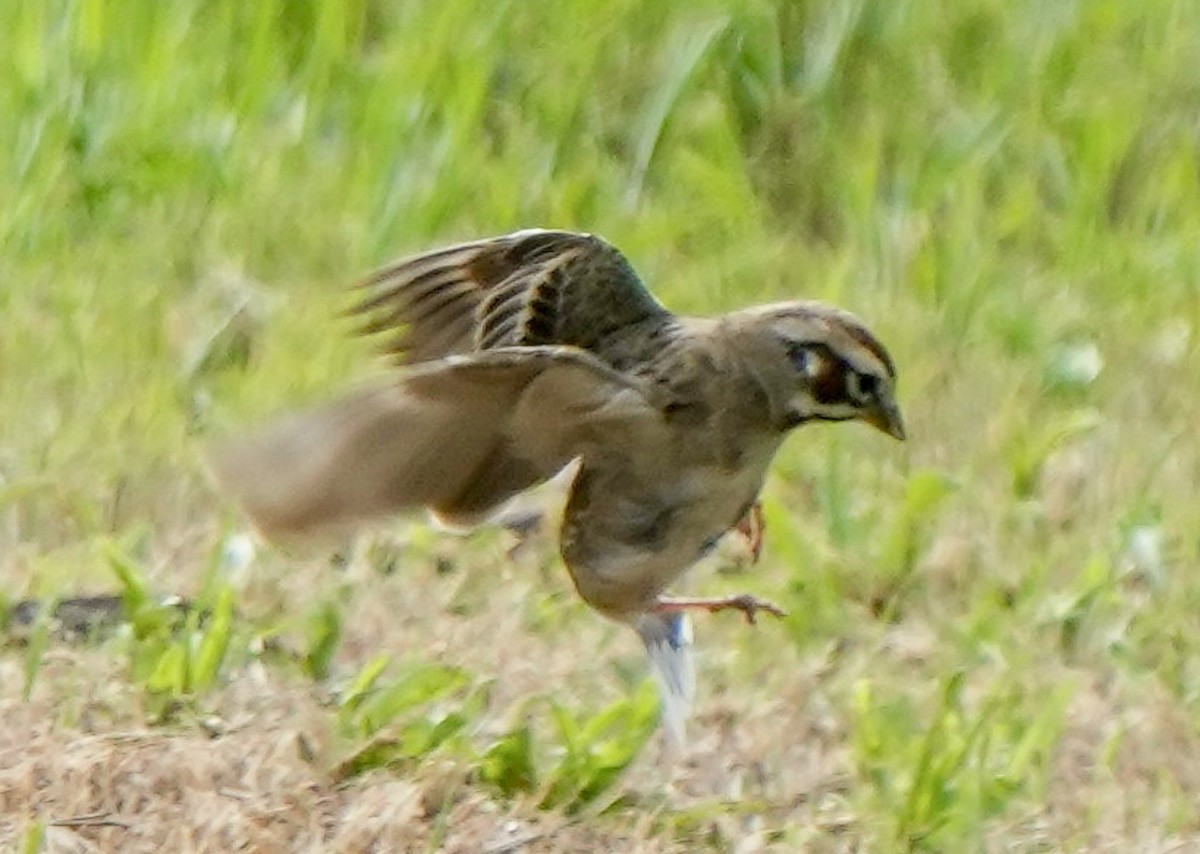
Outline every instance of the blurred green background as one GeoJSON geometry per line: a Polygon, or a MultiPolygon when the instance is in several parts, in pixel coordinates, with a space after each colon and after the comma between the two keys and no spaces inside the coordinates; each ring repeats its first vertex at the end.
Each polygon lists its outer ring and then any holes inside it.
{"type": "MultiPolygon", "coordinates": [[[[719,688],[771,709],[798,671],[842,727],[831,741],[845,828],[824,830],[788,806],[798,793],[768,784],[755,800],[773,844],[873,850],[1153,850],[1200,839],[1200,693],[1197,326],[1200,321],[1200,4],[1184,0],[755,0],[743,2],[383,2],[379,0],[48,0],[0,5],[0,580],[9,597],[113,586],[100,544],[115,541],[147,563],[151,586],[193,593],[232,516],[205,482],[196,449],[204,436],[333,391],[380,369],[336,317],[355,278],[396,255],[531,225],[595,231],[619,245],[670,308],[707,315],[754,302],[805,297],[834,301],[865,318],[894,353],[911,440],[902,448],[858,428],[806,428],[788,443],[767,492],[767,555],[755,573],[696,582],[782,596],[795,616],[750,634],[714,625],[699,642],[737,652],[709,664],[719,688]]],[[[644,832],[663,846],[697,844],[693,823],[662,820],[644,832]]],[[[789,707],[776,716],[803,729],[813,709],[789,707]]]]}

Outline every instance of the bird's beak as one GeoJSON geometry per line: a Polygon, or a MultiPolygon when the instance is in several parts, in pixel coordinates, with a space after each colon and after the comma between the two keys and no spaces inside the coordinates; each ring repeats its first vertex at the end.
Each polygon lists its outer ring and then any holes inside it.
{"type": "Polygon", "coordinates": [[[901,413],[895,403],[889,401],[881,403],[876,407],[866,412],[861,416],[864,421],[896,439],[903,441],[907,437],[901,413]]]}

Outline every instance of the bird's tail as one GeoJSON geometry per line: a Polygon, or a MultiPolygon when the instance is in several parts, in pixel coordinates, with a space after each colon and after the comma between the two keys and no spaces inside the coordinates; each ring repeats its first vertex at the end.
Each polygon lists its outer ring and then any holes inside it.
{"type": "Polygon", "coordinates": [[[695,676],[692,655],[692,624],[689,616],[683,611],[653,612],[641,615],[633,625],[645,645],[651,664],[651,670],[659,688],[662,721],[670,737],[677,747],[683,748],[686,737],[686,723],[690,716],[695,693],[695,676]]]}

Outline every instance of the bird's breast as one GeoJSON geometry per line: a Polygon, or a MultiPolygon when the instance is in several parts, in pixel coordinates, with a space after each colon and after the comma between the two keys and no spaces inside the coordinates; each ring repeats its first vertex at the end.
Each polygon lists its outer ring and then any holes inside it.
{"type": "Polygon", "coordinates": [[[737,522],[759,491],[772,449],[749,448],[736,470],[711,463],[697,464],[675,457],[676,467],[628,462],[589,467],[585,458],[565,511],[562,534],[562,554],[586,599],[590,584],[595,597],[614,603],[605,610],[619,610],[618,603],[627,603],[631,611],[658,596],[737,522]]]}

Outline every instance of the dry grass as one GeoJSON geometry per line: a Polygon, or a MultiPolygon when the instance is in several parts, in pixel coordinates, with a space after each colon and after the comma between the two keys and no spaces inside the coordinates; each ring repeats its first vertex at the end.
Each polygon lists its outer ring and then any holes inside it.
{"type": "MultiPolygon", "coordinates": [[[[687,839],[736,840],[740,850],[759,850],[773,828],[798,822],[811,827],[831,851],[855,836],[843,802],[847,785],[844,733],[828,708],[812,702],[805,687],[819,682],[820,662],[811,662],[795,693],[766,703],[722,690],[707,698],[686,760],[668,759],[664,744],[650,749],[627,778],[628,793],[640,806],[611,819],[539,811],[535,797],[504,803],[481,792],[465,764],[438,756],[403,775],[381,771],[339,781],[338,766],[348,747],[331,726],[327,691],[256,662],[231,675],[228,685],[209,697],[204,717],[148,729],[137,689],[128,684],[122,667],[107,650],[56,645],[46,655],[31,700],[20,698],[21,670],[16,660],[4,660],[0,738],[0,843],[13,847],[36,820],[47,823],[48,851],[542,851],[587,850],[687,851],[687,839]],[[697,808],[705,816],[714,800],[757,805],[744,813],[702,817],[679,840],[671,813],[697,808]]],[[[636,639],[569,603],[570,620],[547,637],[521,628],[523,603],[547,595],[538,568],[550,559],[544,539],[525,550],[513,566],[502,560],[485,569],[443,571],[462,548],[442,546],[443,575],[423,566],[384,580],[353,576],[371,570],[357,560],[336,580],[324,560],[274,563],[281,576],[256,578],[245,600],[300,610],[315,591],[345,582],[354,592],[344,604],[348,627],[339,656],[345,667],[379,650],[410,651],[494,677],[488,712],[474,724],[481,733],[498,726],[517,700],[541,694],[586,693],[602,700],[624,690],[605,678],[614,657],[641,666],[636,639]],[[466,589],[486,585],[488,601],[467,617],[450,613],[466,589]],[[598,657],[581,657],[581,649],[603,650],[598,657]]],[[[565,578],[549,584],[567,596],[565,578]]],[[[727,657],[715,666],[737,668],[737,661],[727,657]]]]}
{"type": "MultiPolygon", "coordinates": [[[[660,744],[647,749],[619,789],[625,805],[607,815],[539,810],[536,795],[505,801],[480,788],[468,762],[438,754],[401,772],[380,770],[341,780],[338,768],[352,746],[333,727],[328,690],[285,670],[251,661],[206,699],[205,712],[148,728],[139,692],[109,648],[56,645],[47,652],[30,701],[20,698],[21,668],[13,657],[2,661],[0,711],[0,844],[15,848],[36,821],[45,824],[45,851],[598,851],[770,850],[855,851],[878,848],[879,834],[858,788],[850,719],[840,698],[861,673],[889,671],[915,678],[939,656],[936,630],[923,618],[800,653],[778,644],[778,625],[762,625],[741,648],[762,646],[750,663],[722,644],[747,630],[729,620],[702,625],[702,699],[687,756],[677,760],[660,744]]],[[[481,568],[480,552],[502,555],[504,539],[483,534],[482,541],[439,543],[440,558],[379,579],[362,555],[338,574],[323,560],[269,556],[243,595],[247,610],[302,610],[315,594],[342,587],[347,628],[335,670],[346,673],[381,648],[468,667],[494,681],[485,712],[472,724],[478,738],[502,727],[521,699],[547,694],[611,699],[625,689],[611,678],[615,668],[640,666],[636,640],[569,602],[565,578],[540,574],[553,560],[547,541],[537,541],[512,562],[497,556],[481,568]],[[560,626],[532,633],[525,621],[528,603],[549,596],[568,611],[560,626]],[[462,602],[481,598],[463,615],[462,602]]],[[[978,837],[980,851],[1100,850],[1183,851],[1200,844],[1200,830],[1182,802],[1154,813],[1129,804],[1162,801],[1164,785],[1183,793],[1200,790],[1200,735],[1169,697],[1151,686],[1095,681],[1086,668],[1061,667],[1037,674],[1038,682],[1073,686],[1044,783],[1025,811],[978,837]]]]}

